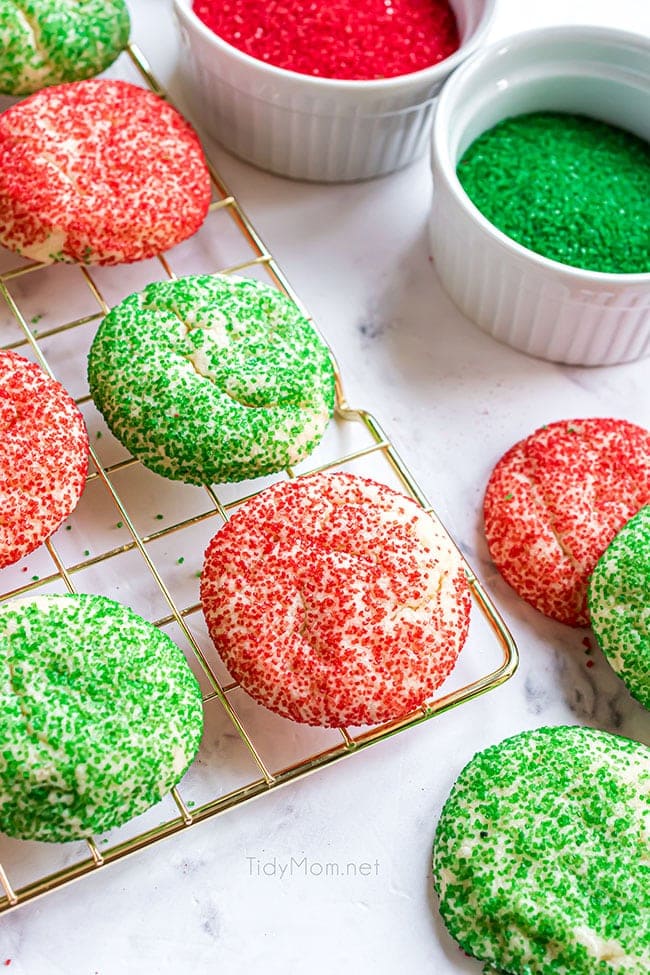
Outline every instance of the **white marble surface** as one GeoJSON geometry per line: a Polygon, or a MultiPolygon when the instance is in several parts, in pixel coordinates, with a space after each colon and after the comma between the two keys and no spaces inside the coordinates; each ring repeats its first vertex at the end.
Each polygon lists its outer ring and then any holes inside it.
{"type": "MultiPolygon", "coordinates": [[[[496,574],[488,559],[478,520],[482,493],[490,468],[509,445],[545,421],[575,416],[614,415],[650,426],[650,361],[604,369],[568,368],[531,359],[491,341],[457,312],[440,289],[427,251],[426,222],[431,190],[427,160],[384,180],[342,187],[296,184],[260,173],[215,148],[211,155],[338,353],[350,399],[377,412],[447,525],[489,587],[520,645],[521,669],[506,686],[336,766],[211,821],[0,918],[0,966],[17,975],[108,975],[266,971],[274,973],[349,971],[388,973],[410,970],[446,975],[480,972],[480,964],[463,956],[442,930],[430,889],[430,848],[439,809],[456,775],[475,751],[510,734],[543,724],[586,723],[650,742],[650,716],[634,703],[598,653],[588,670],[582,642],[585,635],[545,619],[518,600],[496,574]],[[367,865],[356,877],[305,876],[304,857],[308,868],[327,863],[367,865]]],[[[650,4],[645,0],[547,0],[543,3],[502,0],[492,36],[542,24],[577,22],[610,24],[650,34],[650,4]]],[[[178,98],[177,47],[169,0],[131,0],[135,35],[160,77],[178,98]]]]}

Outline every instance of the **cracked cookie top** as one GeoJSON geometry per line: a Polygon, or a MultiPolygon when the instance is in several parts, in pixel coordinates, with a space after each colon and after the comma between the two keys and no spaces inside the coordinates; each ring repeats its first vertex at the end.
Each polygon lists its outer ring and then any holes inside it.
{"type": "Polygon", "coordinates": [[[117,57],[129,41],[130,19],[124,0],[0,0],[0,93],[8,95],[27,95],[47,86],[90,78],[106,69],[117,57]]]}
{"type": "Polygon", "coordinates": [[[497,464],[489,480],[484,501],[485,532],[491,556],[502,575],[521,597],[546,615],[570,625],[587,625],[587,581],[597,562],[619,529],[645,504],[650,503],[650,431],[620,419],[590,418],[560,421],[544,426],[512,447],[497,464]]]}
{"type": "Polygon", "coordinates": [[[60,383],[52,379],[36,364],[11,351],[0,350],[0,568],[18,560],[35,549],[54,532],[75,507],[84,487],[88,464],[88,438],[82,416],[74,401],[60,383]]]}
{"type": "Polygon", "coordinates": [[[193,483],[238,481],[275,472],[306,457],[319,442],[333,410],[335,386],[333,369],[326,346],[292,300],[277,290],[256,280],[217,275],[185,277],[174,281],[155,283],[116,306],[101,324],[89,355],[89,380],[92,396],[114,433],[145,465],[164,476],[193,483]]]}
{"type": "Polygon", "coordinates": [[[49,87],[22,101],[0,115],[0,243],[26,257],[45,263],[55,261],[113,265],[150,258],[181,242],[197,230],[206,216],[211,194],[210,176],[197,135],[183,117],[160,97],[133,84],[117,80],[97,79],[49,87]]]}
{"type": "Polygon", "coordinates": [[[438,522],[413,501],[382,484],[348,473],[310,475],[291,482],[278,482],[244,504],[212,540],[206,552],[201,581],[201,600],[210,635],[232,675],[255,700],[282,715],[308,724],[326,726],[373,724],[399,717],[424,704],[452,669],[468,632],[470,604],[469,588],[459,553],[438,522]]]}

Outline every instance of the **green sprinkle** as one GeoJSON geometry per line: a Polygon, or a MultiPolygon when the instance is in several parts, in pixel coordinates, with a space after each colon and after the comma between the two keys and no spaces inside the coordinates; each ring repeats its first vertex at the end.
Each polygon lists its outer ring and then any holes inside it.
{"type": "Polygon", "coordinates": [[[71,525],[66,525],[66,531],[71,531],[71,525]]]}
{"type": "Polygon", "coordinates": [[[193,800],[191,800],[187,802],[187,807],[190,808],[190,809],[195,807],[196,806],[196,802],[193,800]]]}
{"type": "Polygon", "coordinates": [[[515,495],[511,492],[509,492],[509,493],[505,495],[505,500],[508,501],[512,500],[514,496],[515,495]]]}
{"type": "Polygon", "coordinates": [[[200,579],[202,575],[202,573],[201,571],[197,571],[195,574],[195,577],[200,579]]]}
{"type": "Polygon", "coordinates": [[[155,518],[157,519],[155,520],[163,520],[163,515],[159,513],[160,514],[156,514],[155,518]]]}
{"type": "Polygon", "coordinates": [[[458,167],[458,178],[473,203],[498,229],[528,249],[563,264],[609,274],[650,272],[650,144],[634,135],[609,124],[583,116],[539,111],[504,120],[483,134],[469,147],[458,167]]]}
{"type": "Polygon", "coordinates": [[[31,324],[34,325],[38,324],[39,321],[43,318],[43,314],[37,314],[30,319],[31,324]]]}
{"type": "Polygon", "coordinates": [[[123,528],[123,523],[122,521],[118,521],[116,524],[116,528],[120,529],[123,528]]]}
{"type": "Polygon", "coordinates": [[[182,564],[184,563],[185,559],[185,558],[181,556],[177,560],[177,564],[181,565],[182,564]]]}
{"type": "Polygon", "coordinates": [[[33,575],[32,577],[32,581],[39,581],[39,578],[41,578],[37,575],[33,575]]]}
{"type": "Polygon", "coordinates": [[[86,557],[90,555],[90,551],[87,549],[85,549],[83,553],[86,557]]]}
{"type": "Polygon", "coordinates": [[[101,439],[102,437],[102,431],[99,431],[99,429],[96,433],[96,437],[97,439],[101,439]]]}

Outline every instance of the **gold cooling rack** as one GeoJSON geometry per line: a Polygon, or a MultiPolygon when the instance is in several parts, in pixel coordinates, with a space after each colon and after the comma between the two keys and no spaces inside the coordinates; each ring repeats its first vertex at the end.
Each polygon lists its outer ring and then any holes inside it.
{"type": "MultiPolygon", "coordinates": [[[[113,439],[92,403],[85,382],[87,350],[99,320],[113,304],[150,282],[187,273],[241,272],[268,280],[299,301],[238,204],[213,171],[214,194],[208,218],[196,237],[155,260],[119,268],[94,268],[30,263],[5,252],[0,255],[0,288],[6,307],[0,309],[1,347],[18,349],[64,383],[78,401],[89,429],[92,462],[85,492],[76,511],[43,547],[16,565],[0,571],[0,601],[31,592],[100,592],[122,601],[165,630],[183,647],[204,691],[205,733],[199,756],[179,786],[149,812],[105,836],[67,844],[32,843],[0,837],[0,912],[6,911],[206,819],[376,743],[494,688],[515,673],[518,652],[501,618],[469,566],[465,565],[474,598],[469,638],[443,694],[402,719],[372,728],[313,729],[292,724],[255,705],[229,677],[206,635],[198,600],[198,577],[205,545],[233,509],[274,479],[201,488],[169,482],[148,472],[113,439]]],[[[325,439],[308,464],[278,476],[293,477],[318,470],[344,469],[375,477],[406,492],[436,518],[429,504],[373,415],[348,406],[338,371],[336,413],[325,439]]],[[[140,50],[131,45],[113,73],[162,92],[140,50]]]]}

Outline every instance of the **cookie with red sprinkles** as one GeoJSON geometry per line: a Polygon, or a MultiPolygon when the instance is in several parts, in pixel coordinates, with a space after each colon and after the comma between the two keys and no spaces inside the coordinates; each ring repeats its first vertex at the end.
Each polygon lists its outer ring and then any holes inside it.
{"type": "Polygon", "coordinates": [[[559,421],[543,427],[512,447],[497,464],[489,480],[484,501],[485,531],[492,559],[507,582],[531,605],[551,618],[576,626],[588,624],[587,582],[597,562],[618,531],[644,505],[650,503],[650,432],[625,420],[594,418],[559,421]]]}
{"type": "Polygon", "coordinates": [[[0,115],[0,244],[40,263],[58,261],[112,265],[150,258],[191,236],[204,221],[211,195],[210,177],[197,135],[178,112],[155,94],[123,81],[96,79],[49,87],[16,104],[0,115]]]}
{"type": "Polygon", "coordinates": [[[461,558],[439,523],[409,499],[382,484],[347,473],[311,475],[294,481],[277,483],[244,504],[212,540],[206,552],[201,581],[201,600],[209,632],[230,673],[255,700],[281,715],[310,725],[327,726],[373,724],[397,718],[424,704],[451,671],[467,635],[471,598],[461,558]]]}
{"type": "Polygon", "coordinates": [[[600,646],[612,667],[625,683],[633,696],[646,708],[650,710],[650,506],[645,506],[617,534],[598,562],[589,582],[588,599],[592,627],[600,646]]]}
{"type": "Polygon", "coordinates": [[[82,417],[74,401],[60,384],[46,375],[40,367],[11,351],[0,350],[0,568],[15,562],[35,549],[54,532],[75,507],[84,487],[88,463],[88,438],[82,417]]]}

